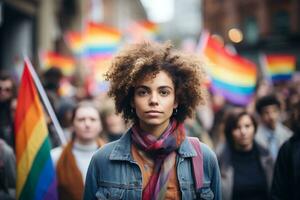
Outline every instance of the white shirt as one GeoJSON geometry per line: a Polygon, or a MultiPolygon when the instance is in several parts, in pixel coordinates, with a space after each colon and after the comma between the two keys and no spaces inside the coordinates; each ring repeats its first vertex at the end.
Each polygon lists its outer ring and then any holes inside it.
{"type": "MultiPolygon", "coordinates": [[[[85,183],[85,180],[89,164],[92,158],[93,154],[97,151],[98,147],[97,143],[96,142],[92,144],[86,145],[81,144],[75,141],[72,150],[72,152],[74,156],[77,166],[80,171],[81,172],[84,183],[85,183]]],[[[55,168],[63,150],[63,147],[59,146],[61,147],[57,147],[51,150],[51,155],[53,162],[55,166],[55,168]]]]}

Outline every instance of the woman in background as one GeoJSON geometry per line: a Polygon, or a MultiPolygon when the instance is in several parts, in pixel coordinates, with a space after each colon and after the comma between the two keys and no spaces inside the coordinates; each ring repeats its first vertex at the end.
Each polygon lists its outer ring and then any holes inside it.
{"type": "Polygon", "coordinates": [[[99,137],[99,133],[101,132],[102,128],[100,117],[98,109],[93,102],[83,101],[78,104],[75,108],[72,115],[73,130],[74,130],[71,141],[64,147],[60,147],[54,148],[51,152],[52,160],[56,166],[56,170],[58,182],[58,187],[59,199],[77,200],[81,200],[83,196],[84,185],[87,171],[89,163],[93,155],[99,147],[105,144],[99,137]]]}
{"type": "Polygon", "coordinates": [[[222,192],[223,200],[236,200],[240,199],[247,200],[264,200],[269,198],[269,191],[271,182],[273,165],[271,157],[267,150],[263,149],[262,147],[255,143],[254,138],[257,127],[257,124],[253,116],[241,109],[238,108],[229,113],[225,121],[225,126],[224,130],[226,139],[226,144],[218,157],[222,180],[222,192]]]}

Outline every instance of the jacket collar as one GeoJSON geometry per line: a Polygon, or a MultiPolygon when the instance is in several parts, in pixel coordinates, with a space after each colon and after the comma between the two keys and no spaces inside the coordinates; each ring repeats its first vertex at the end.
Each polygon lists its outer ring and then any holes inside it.
{"type": "MultiPolygon", "coordinates": [[[[109,159],[112,160],[125,160],[130,162],[134,162],[133,158],[131,154],[131,143],[132,145],[131,138],[131,129],[129,129],[117,142],[116,140],[116,144],[113,149],[110,155],[109,159]]],[[[185,158],[188,157],[193,157],[197,155],[197,154],[191,143],[189,142],[187,136],[182,143],[179,148],[178,153],[180,156],[185,158]]]]}
{"type": "Polygon", "coordinates": [[[116,141],[116,144],[113,149],[110,155],[109,159],[112,160],[125,160],[133,162],[134,161],[131,155],[131,129],[129,129],[120,139],[116,141]]]}

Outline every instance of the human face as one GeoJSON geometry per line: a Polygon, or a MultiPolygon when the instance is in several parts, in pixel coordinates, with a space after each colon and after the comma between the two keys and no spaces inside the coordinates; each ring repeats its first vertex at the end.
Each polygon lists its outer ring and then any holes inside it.
{"type": "Polygon", "coordinates": [[[151,133],[155,136],[159,137],[167,127],[169,123],[170,118],[173,112],[173,109],[177,107],[177,104],[175,100],[175,90],[173,81],[167,73],[161,70],[153,79],[152,74],[151,74],[137,82],[134,92],[134,95],[132,105],[135,109],[137,115],[139,119],[139,124],[142,129],[151,133]]]}
{"type": "Polygon", "coordinates": [[[13,94],[12,90],[13,88],[13,84],[11,80],[0,80],[0,102],[3,102],[10,99],[11,97],[12,99],[12,94],[13,94]]]}
{"type": "Polygon", "coordinates": [[[124,132],[125,130],[125,124],[121,116],[114,113],[107,115],[106,118],[102,121],[105,123],[107,130],[110,134],[119,134],[124,132]]]}
{"type": "Polygon", "coordinates": [[[75,140],[76,140],[83,144],[88,144],[94,142],[97,138],[99,134],[102,129],[101,123],[98,111],[94,108],[92,107],[81,107],[77,109],[73,122],[74,129],[75,135],[75,140]]]}
{"type": "Polygon", "coordinates": [[[254,137],[254,132],[255,130],[253,122],[249,115],[242,115],[238,121],[237,126],[233,131],[233,137],[234,145],[237,150],[248,151],[252,149],[254,137]]]}
{"type": "Polygon", "coordinates": [[[274,130],[279,119],[280,111],[277,105],[270,105],[263,108],[261,114],[261,119],[264,125],[273,130],[274,130]]]}

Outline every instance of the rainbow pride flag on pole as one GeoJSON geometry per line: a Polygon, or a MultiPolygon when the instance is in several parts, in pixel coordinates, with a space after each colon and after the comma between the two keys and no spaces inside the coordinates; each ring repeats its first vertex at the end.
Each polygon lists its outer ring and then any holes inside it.
{"type": "Polygon", "coordinates": [[[296,68],[296,57],[292,55],[276,54],[272,54],[274,55],[263,55],[262,58],[262,65],[266,71],[267,77],[273,81],[271,82],[276,82],[281,81],[290,80],[296,68]]]}
{"type": "Polygon", "coordinates": [[[27,61],[25,63],[23,74],[21,80],[17,102],[18,102],[16,110],[15,119],[16,156],[17,164],[17,180],[16,195],[18,200],[54,200],[58,199],[57,191],[55,170],[53,164],[50,154],[51,145],[49,140],[47,127],[41,102],[29,70],[27,61]]]}
{"type": "Polygon", "coordinates": [[[236,54],[232,53],[226,49],[224,47],[221,43],[207,33],[204,33],[201,39],[201,44],[200,50],[205,58],[207,65],[207,71],[210,76],[211,80],[211,89],[213,93],[221,95],[230,102],[234,104],[241,105],[247,105],[252,98],[255,91],[256,82],[257,78],[257,74],[256,65],[250,61],[236,54]]]}

